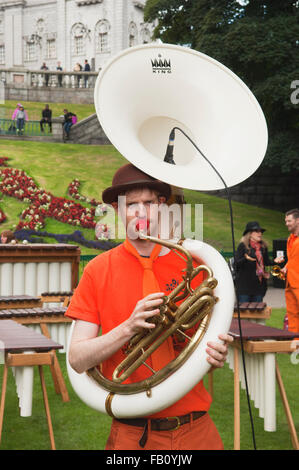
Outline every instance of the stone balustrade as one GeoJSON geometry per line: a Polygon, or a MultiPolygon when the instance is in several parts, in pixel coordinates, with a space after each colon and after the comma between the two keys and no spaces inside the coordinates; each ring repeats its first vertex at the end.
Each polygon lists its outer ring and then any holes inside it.
{"type": "Polygon", "coordinates": [[[46,87],[78,88],[94,88],[95,82],[99,72],[76,72],[36,70],[32,70],[21,68],[0,68],[0,80],[5,86],[23,87],[46,87]]]}
{"type": "Polygon", "coordinates": [[[57,71],[33,70],[25,69],[20,67],[8,68],[0,67],[0,100],[11,100],[19,102],[25,101],[29,101],[49,103],[66,103],[93,104],[94,100],[94,90],[95,82],[99,72],[86,72],[82,71],[78,72],[57,71]]]}

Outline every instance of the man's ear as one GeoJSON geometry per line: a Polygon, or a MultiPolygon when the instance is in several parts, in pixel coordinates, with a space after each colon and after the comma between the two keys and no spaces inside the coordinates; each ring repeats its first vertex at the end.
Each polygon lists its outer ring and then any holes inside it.
{"type": "Polygon", "coordinates": [[[159,196],[158,199],[158,203],[161,204],[166,203],[166,199],[165,196],[159,196]]]}
{"type": "Polygon", "coordinates": [[[114,209],[116,213],[117,211],[118,213],[118,203],[116,202],[112,202],[111,205],[114,209]]]}

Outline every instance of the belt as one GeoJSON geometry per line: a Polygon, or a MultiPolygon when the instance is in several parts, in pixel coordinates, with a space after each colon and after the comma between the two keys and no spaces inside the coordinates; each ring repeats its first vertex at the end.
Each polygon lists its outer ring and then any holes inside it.
{"type": "Polygon", "coordinates": [[[189,423],[192,419],[193,421],[198,419],[207,413],[204,411],[197,411],[184,415],[165,418],[151,419],[142,418],[130,419],[120,419],[114,418],[119,422],[129,425],[143,428],[143,433],[139,442],[140,447],[144,447],[146,443],[148,434],[148,425],[150,421],[151,430],[159,431],[163,431],[176,430],[182,425],[189,423]]]}

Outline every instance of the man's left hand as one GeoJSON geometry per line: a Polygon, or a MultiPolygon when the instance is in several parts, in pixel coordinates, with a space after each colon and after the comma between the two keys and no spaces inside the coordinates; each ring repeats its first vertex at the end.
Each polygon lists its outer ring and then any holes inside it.
{"type": "Polygon", "coordinates": [[[206,351],[208,355],[207,360],[214,368],[221,368],[224,364],[227,356],[228,350],[228,344],[233,342],[233,337],[228,334],[219,334],[218,337],[222,342],[221,343],[217,342],[208,342],[207,345],[206,351]]]}

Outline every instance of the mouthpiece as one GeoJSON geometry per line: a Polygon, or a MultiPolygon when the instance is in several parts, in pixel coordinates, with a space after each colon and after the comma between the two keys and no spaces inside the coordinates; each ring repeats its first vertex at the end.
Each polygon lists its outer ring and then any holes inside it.
{"type": "Polygon", "coordinates": [[[136,230],[141,232],[145,232],[146,234],[148,227],[149,229],[149,221],[146,219],[139,219],[136,224],[136,230]]]}

